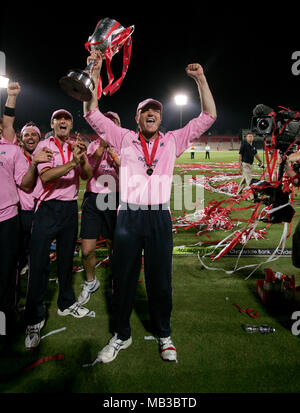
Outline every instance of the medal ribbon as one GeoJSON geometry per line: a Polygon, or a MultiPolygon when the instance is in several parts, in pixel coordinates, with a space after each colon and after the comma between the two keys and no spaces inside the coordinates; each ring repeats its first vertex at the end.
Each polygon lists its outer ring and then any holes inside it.
{"type": "Polygon", "coordinates": [[[31,160],[29,156],[25,154],[25,150],[23,148],[23,153],[26,158],[27,158],[29,165],[31,164],[31,160]]]}
{"type": "Polygon", "coordinates": [[[142,147],[146,163],[147,163],[148,167],[151,167],[157,151],[159,140],[159,136],[156,138],[152,149],[150,157],[149,158],[149,154],[144,136],[140,133],[139,134],[139,135],[141,142],[142,147]]]}
{"type": "MultiPolygon", "coordinates": [[[[55,136],[54,139],[55,143],[58,148],[61,155],[62,161],[64,165],[65,163],[65,159],[64,155],[63,150],[57,138],[55,136]]],[[[71,149],[71,145],[68,143],[67,142],[68,148],[68,163],[70,160],[72,150],[71,149]]]]}

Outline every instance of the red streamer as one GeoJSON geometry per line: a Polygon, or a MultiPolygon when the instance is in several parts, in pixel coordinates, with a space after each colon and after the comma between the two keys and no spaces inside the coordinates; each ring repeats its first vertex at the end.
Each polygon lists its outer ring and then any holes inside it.
{"type": "Polygon", "coordinates": [[[58,354],[51,356],[47,356],[42,358],[25,368],[24,371],[29,371],[41,364],[45,362],[51,361],[53,360],[57,360],[61,361],[63,358],[62,354],[58,354]]]}

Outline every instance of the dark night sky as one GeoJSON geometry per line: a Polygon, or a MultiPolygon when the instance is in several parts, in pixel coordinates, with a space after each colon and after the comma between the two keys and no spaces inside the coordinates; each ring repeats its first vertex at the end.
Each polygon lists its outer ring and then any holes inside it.
{"type": "MultiPolygon", "coordinates": [[[[27,4],[24,9],[7,6],[1,18],[0,50],[5,51],[7,72],[9,78],[20,82],[22,90],[17,103],[16,127],[20,127],[29,120],[33,120],[43,129],[47,129],[52,111],[62,108],[72,111],[75,120],[74,129],[88,128],[82,117],[82,104],[67,96],[61,91],[58,81],[72,68],[85,68],[87,54],[84,45],[99,20],[104,17],[112,17],[126,27],[134,24],[132,56],[128,72],[120,90],[112,96],[102,97],[100,101],[101,111],[112,110],[119,113],[124,127],[135,129],[134,116],[138,102],[151,96],[164,103],[163,125],[166,130],[179,128],[179,111],[172,98],[177,91],[185,91],[189,97],[189,103],[183,110],[183,122],[199,114],[198,94],[194,81],[186,76],[184,69],[188,63],[197,62],[202,64],[217,105],[218,119],[210,132],[221,134],[231,131],[237,134],[240,128],[249,128],[252,110],[256,104],[262,103],[275,108],[280,105],[300,110],[299,92],[300,76],[293,76],[291,69],[293,62],[291,58],[293,52],[300,49],[297,33],[296,16],[294,23],[290,15],[288,21],[277,13],[276,19],[269,13],[248,13],[246,9],[239,15],[229,11],[218,14],[195,8],[193,3],[186,3],[186,9],[173,8],[166,13],[159,3],[128,3],[125,13],[115,4],[108,8],[99,2],[97,7],[82,3],[77,6],[64,3],[57,5],[53,3],[30,8],[27,4]]],[[[116,79],[121,74],[123,49],[112,59],[112,68],[116,79]]],[[[2,107],[5,100],[3,92],[2,107]]],[[[106,86],[106,77],[102,80],[106,86]]]]}

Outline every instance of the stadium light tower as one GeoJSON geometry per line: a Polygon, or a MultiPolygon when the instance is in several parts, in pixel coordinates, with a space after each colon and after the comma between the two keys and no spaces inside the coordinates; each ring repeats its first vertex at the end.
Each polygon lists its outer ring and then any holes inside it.
{"type": "Polygon", "coordinates": [[[2,115],[2,88],[7,88],[9,81],[9,80],[6,76],[6,66],[5,53],[1,51],[0,52],[0,118],[2,115]]]}
{"type": "Polygon", "coordinates": [[[174,96],[175,103],[178,107],[179,105],[180,119],[180,129],[182,126],[182,107],[187,104],[188,99],[186,95],[184,94],[178,94],[174,96]]]}
{"type": "Polygon", "coordinates": [[[6,77],[1,75],[0,78],[0,88],[7,88],[9,81],[10,80],[6,77]]]}

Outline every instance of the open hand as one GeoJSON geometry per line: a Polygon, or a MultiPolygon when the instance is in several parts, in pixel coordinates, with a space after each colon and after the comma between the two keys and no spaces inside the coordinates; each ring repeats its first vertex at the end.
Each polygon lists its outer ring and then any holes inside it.
{"type": "Polygon", "coordinates": [[[53,153],[52,150],[46,147],[43,147],[34,154],[32,159],[32,163],[36,165],[37,164],[41,163],[50,162],[51,161],[53,157],[53,153]]]}
{"type": "Polygon", "coordinates": [[[87,151],[86,150],[86,146],[82,139],[80,138],[82,137],[77,137],[76,141],[73,144],[73,152],[76,147],[80,149],[83,152],[87,151]]]}
{"type": "Polygon", "coordinates": [[[76,144],[74,147],[73,152],[73,159],[77,165],[83,160],[84,155],[84,151],[80,146],[76,144]]]}

